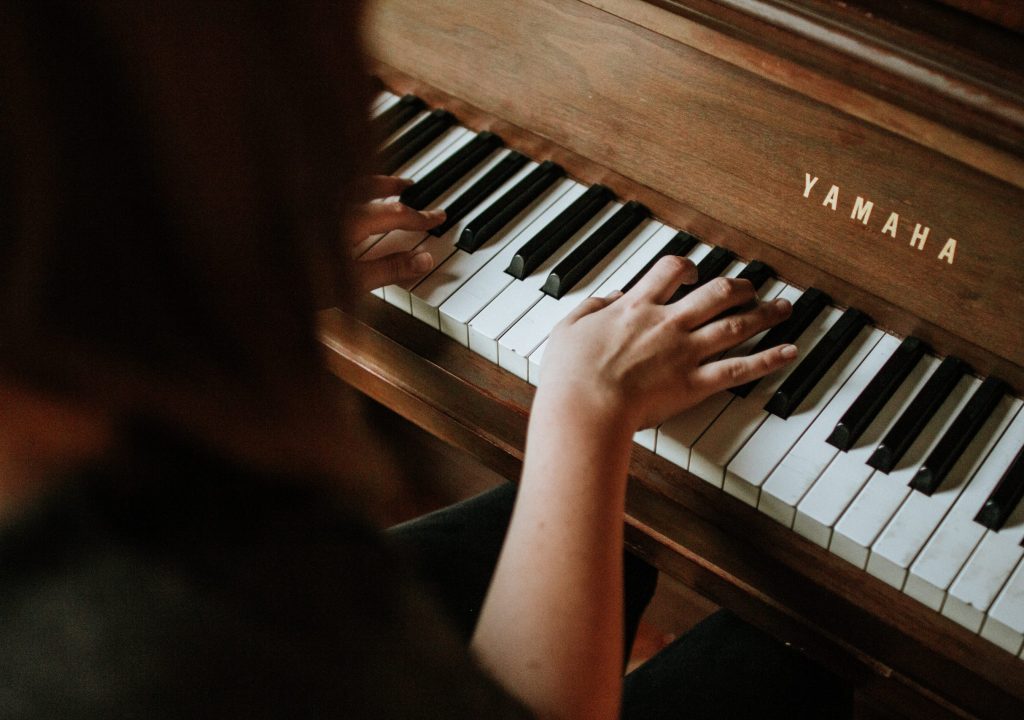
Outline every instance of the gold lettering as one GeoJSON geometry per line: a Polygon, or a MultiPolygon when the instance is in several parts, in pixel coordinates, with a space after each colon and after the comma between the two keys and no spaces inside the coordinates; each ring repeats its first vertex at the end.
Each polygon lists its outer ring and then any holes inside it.
{"type": "Polygon", "coordinates": [[[865,226],[868,222],[873,208],[873,202],[869,201],[864,201],[862,197],[857,196],[852,210],[850,215],[851,219],[856,219],[861,221],[865,226]]]}
{"type": "Polygon", "coordinates": [[[953,264],[957,243],[957,241],[953,238],[948,238],[943,248],[938,257],[939,260],[946,260],[948,264],[953,264]]]}
{"type": "Polygon", "coordinates": [[[881,230],[882,233],[887,233],[891,235],[891,237],[895,238],[899,219],[897,212],[892,212],[881,230]]]}
{"type": "Polygon", "coordinates": [[[919,250],[923,250],[930,230],[930,228],[916,223],[910,243],[911,246],[915,246],[919,250]]]}
{"type": "Polygon", "coordinates": [[[838,196],[839,190],[838,186],[832,185],[825,198],[822,203],[823,206],[830,206],[834,212],[837,208],[838,196]]]}
{"type": "Polygon", "coordinates": [[[805,173],[805,189],[803,193],[803,198],[809,198],[810,192],[811,190],[818,180],[818,177],[811,178],[811,176],[809,173],[805,173]]]}

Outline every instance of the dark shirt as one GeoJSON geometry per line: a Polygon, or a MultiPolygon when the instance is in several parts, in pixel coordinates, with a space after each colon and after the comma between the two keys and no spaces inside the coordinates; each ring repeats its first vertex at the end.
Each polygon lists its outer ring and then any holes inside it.
{"type": "Polygon", "coordinates": [[[0,718],[419,718],[423,717],[484,718],[526,717],[527,713],[475,665],[464,646],[429,599],[391,555],[378,534],[315,483],[249,471],[164,432],[140,431],[117,460],[78,473],[32,510],[0,528],[0,718]]]}

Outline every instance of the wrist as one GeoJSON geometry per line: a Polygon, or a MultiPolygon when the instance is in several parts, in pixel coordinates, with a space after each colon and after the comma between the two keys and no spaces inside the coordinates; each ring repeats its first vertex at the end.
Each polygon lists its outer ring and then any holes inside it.
{"type": "Polygon", "coordinates": [[[630,441],[639,427],[639,421],[629,403],[615,393],[599,390],[586,383],[554,382],[539,386],[533,405],[532,414],[542,415],[558,425],[566,425],[585,432],[589,435],[602,438],[606,441],[625,440],[630,441]]]}

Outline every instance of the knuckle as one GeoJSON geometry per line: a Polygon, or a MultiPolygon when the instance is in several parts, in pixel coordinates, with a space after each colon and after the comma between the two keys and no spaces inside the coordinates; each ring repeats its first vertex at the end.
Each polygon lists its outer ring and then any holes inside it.
{"type": "Polygon", "coordinates": [[[658,261],[658,264],[667,271],[675,274],[685,270],[689,261],[681,257],[673,255],[667,255],[658,261]]]}
{"type": "Polygon", "coordinates": [[[745,378],[745,366],[740,360],[733,360],[726,365],[725,369],[726,375],[731,384],[736,384],[743,381],[745,378]]]}
{"type": "Polygon", "coordinates": [[[719,298],[726,299],[730,298],[734,292],[734,287],[733,282],[730,278],[718,277],[713,280],[708,284],[710,292],[719,298]]]}
{"type": "Polygon", "coordinates": [[[725,332],[731,337],[740,337],[744,336],[747,330],[747,322],[741,317],[730,317],[725,320],[725,332]]]}

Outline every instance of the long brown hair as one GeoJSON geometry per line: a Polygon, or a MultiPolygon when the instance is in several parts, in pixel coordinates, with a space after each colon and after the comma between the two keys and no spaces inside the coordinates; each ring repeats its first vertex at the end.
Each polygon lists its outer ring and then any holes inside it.
{"type": "Polygon", "coordinates": [[[344,221],[339,190],[368,167],[365,112],[369,90],[357,41],[360,3],[171,2],[4,3],[0,8],[0,276],[0,374],[42,391],[96,407],[115,419],[144,414],[177,425],[256,462],[319,464],[314,455],[338,440],[321,437],[337,420],[324,395],[321,357],[314,330],[314,309],[331,294],[349,286],[338,226],[344,221]]]}

